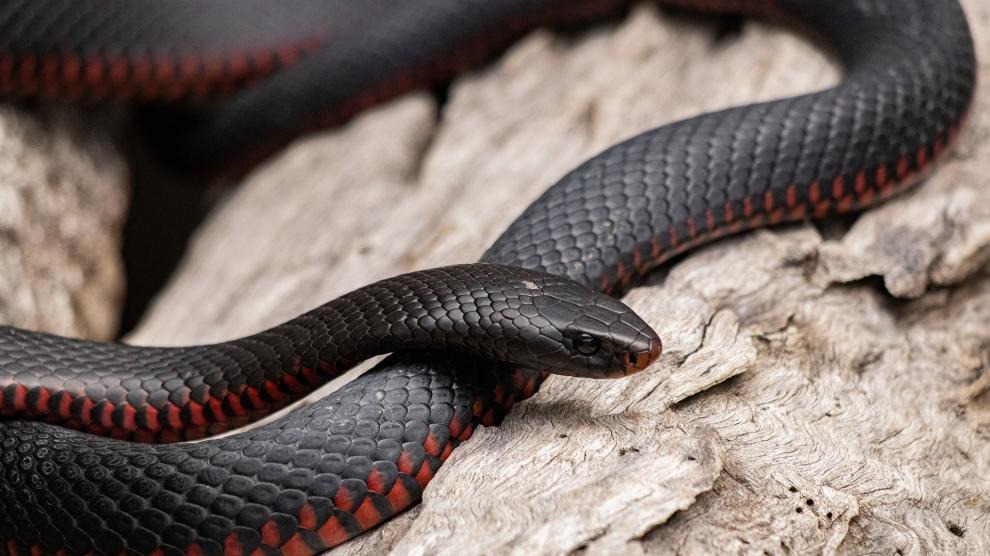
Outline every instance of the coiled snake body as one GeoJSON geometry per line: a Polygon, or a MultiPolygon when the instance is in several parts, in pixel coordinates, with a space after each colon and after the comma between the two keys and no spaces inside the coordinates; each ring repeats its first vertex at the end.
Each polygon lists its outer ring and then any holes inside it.
{"type": "MultiPolygon", "coordinates": [[[[481,261],[551,273],[606,293],[621,293],[670,257],[713,239],[754,227],[859,210],[909,187],[951,144],[972,98],[976,63],[967,23],[957,0],[666,0],[661,4],[774,17],[796,22],[827,41],[847,68],[842,83],[826,91],[706,114],[643,133],[606,150],[570,172],[528,208],[485,253],[481,261]]],[[[4,411],[19,416],[0,422],[0,537],[9,552],[268,553],[313,553],[338,544],[412,505],[447,456],[479,424],[495,424],[513,404],[535,392],[544,372],[446,352],[395,354],[334,394],[258,429],[199,443],[152,445],[101,438],[22,418],[31,403],[16,383],[4,387],[4,411]]],[[[407,88],[433,82],[481,58],[534,25],[592,17],[627,4],[619,1],[510,0],[505,2],[421,0],[390,5],[368,2],[367,21],[345,3],[306,1],[277,3],[295,15],[270,15],[267,3],[244,0],[235,8],[220,0],[196,19],[187,0],[174,0],[172,15],[186,25],[184,39],[205,57],[191,62],[178,55],[149,56],[154,40],[167,40],[170,27],[150,23],[151,2],[14,1],[0,11],[0,90],[19,95],[149,98],[224,96],[246,82],[258,82],[207,116],[197,117],[186,144],[204,148],[209,160],[221,155],[248,160],[309,125],[336,121],[407,88]],[[104,56],[108,48],[85,49],[81,37],[142,36],[136,47],[104,56]],[[215,54],[235,51],[243,30],[259,33],[240,61],[210,63],[209,37],[221,42],[215,54]],[[207,32],[212,8],[236,10],[223,31],[207,32]],[[340,15],[327,32],[314,25],[315,14],[330,4],[340,15]],[[81,14],[97,7],[119,14],[83,26],[81,14]],[[80,34],[50,32],[68,19],[80,34]],[[46,16],[45,35],[29,24],[46,16]]],[[[110,411],[105,434],[130,424],[124,409],[120,420],[110,411]]],[[[103,418],[103,410],[67,414],[103,418]]],[[[205,415],[188,413],[191,425],[205,415]]]]}

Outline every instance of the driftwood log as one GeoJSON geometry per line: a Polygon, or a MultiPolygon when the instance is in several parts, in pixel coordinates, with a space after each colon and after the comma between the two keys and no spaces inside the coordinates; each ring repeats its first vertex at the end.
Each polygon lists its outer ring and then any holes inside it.
{"type": "MultiPolygon", "coordinates": [[[[722,241],[676,261],[626,298],[664,337],[666,353],[648,372],[616,382],[553,377],[533,399],[518,405],[499,428],[482,428],[454,453],[427,490],[422,505],[339,549],[339,553],[656,553],[857,554],[990,553],[990,179],[990,93],[982,89],[958,148],[924,187],[855,219],[766,230],[722,241]]],[[[305,138],[247,178],[200,230],[184,263],[130,341],[151,345],[224,340],[272,325],[366,282],[413,269],[474,260],[505,226],[556,178],[587,157],[634,132],[703,111],[813,90],[838,80],[838,68],[815,47],[785,30],[750,22],[730,34],[711,20],[674,16],[643,5],[623,21],[567,37],[539,31],[521,42],[490,68],[457,81],[444,105],[425,95],[412,95],[362,116],[343,129],[305,138]]],[[[103,132],[79,132],[78,125],[4,109],[0,114],[0,177],[0,205],[0,314],[5,322],[97,337],[107,335],[119,297],[119,263],[114,258],[123,198],[123,171],[103,132]]],[[[965,0],[982,60],[990,60],[990,3],[965,0]]],[[[990,81],[990,66],[982,65],[981,82],[990,81]]]]}
{"type": "Polygon", "coordinates": [[[58,106],[28,111],[0,105],[0,322],[50,332],[96,338],[111,338],[117,327],[123,291],[123,271],[119,253],[127,196],[125,164],[114,143],[115,132],[114,117],[86,121],[77,113],[58,106]]]}

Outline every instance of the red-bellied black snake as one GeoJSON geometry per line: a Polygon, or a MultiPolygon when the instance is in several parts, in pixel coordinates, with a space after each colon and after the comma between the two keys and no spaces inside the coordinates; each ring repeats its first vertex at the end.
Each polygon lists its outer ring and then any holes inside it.
{"type": "MultiPolygon", "coordinates": [[[[132,348],[107,347],[5,328],[0,339],[3,420],[0,424],[0,540],[10,553],[314,553],[343,542],[415,504],[440,465],[477,424],[492,424],[539,387],[545,372],[446,351],[397,353],[330,396],[260,428],[201,443],[147,444],[93,436],[34,419],[45,418],[103,434],[162,440],[203,434],[224,428],[223,419],[265,411],[318,381],[324,359],[305,336],[319,329],[305,316],[256,343],[247,338],[228,351],[172,353],[159,369],[186,372],[185,355],[221,368],[252,369],[237,380],[162,383],[153,372],[103,379],[109,364],[132,348]]],[[[478,342],[469,351],[532,364],[533,320],[582,322],[575,335],[549,333],[569,355],[619,354],[623,369],[639,369],[659,351],[651,331],[618,304],[607,307],[614,330],[599,316],[582,320],[558,307],[605,307],[580,286],[611,294],[621,293],[672,256],[719,237],[751,228],[860,210],[912,186],[954,139],[974,94],[975,56],[966,19],[957,0],[664,0],[660,4],[771,17],[799,24],[831,45],[847,71],[841,83],[825,91],[709,113],[642,133],[601,152],[569,173],[530,206],[486,252],[481,261],[566,277],[568,293],[544,292],[556,301],[549,313],[502,304],[519,315],[519,342],[493,350],[478,342]]],[[[175,150],[177,158],[194,165],[209,160],[251,161],[305,130],[342,121],[359,110],[410,89],[442,81],[538,25],[581,21],[625,7],[629,2],[601,0],[418,0],[411,2],[284,1],[13,0],[0,7],[0,92],[8,96],[145,102],[184,101],[198,106],[175,150]]],[[[432,298],[440,309],[423,330],[467,330],[471,286],[432,298]]],[[[534,279],[506,270],[520,299],[534,279]]],[[[358,350],[342,355],[343,364],[366,353],[358,350]]]]}

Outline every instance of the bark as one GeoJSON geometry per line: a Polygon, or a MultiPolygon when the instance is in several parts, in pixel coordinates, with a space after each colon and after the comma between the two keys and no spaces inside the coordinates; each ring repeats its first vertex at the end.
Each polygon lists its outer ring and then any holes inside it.
{"type": "Polygon", "coordinates": [[[0,105],[0,322],[32,329],[97,338],[108,338],[115,334],[123,289],[123,275],[119,252],[121,230],[127,202],[126,169],[113,141],[114,117],[84,120],[75,112],[57,107],[28,111],[0,105]]]}
{"type": "MultiPolygon", "coordinates": [[[[338,549],[340,553],[750,553],[990,553],[990,285],[990,194],[985,161],[990,160],[990,94],[982,89],[958,148],[924,187],[853,220],[776,228],[721,241],[675,262],[625,298],[664,338],[665,354],[648,372],[616,382],[555,377],[496,428],[481,428],[449,458],[417,508],[338,549]]],[[[151,344],[199,343],[230,338],[272,325],[367,282],[417,268],[474,260],[508,223],[560,175],[597,151],[635,132],[704,111],[818,89],[838,80],[838,69],[813,46],[787,31],[753,22],[726,38],[711,20],[669,16],[644,5],[624,21],[569,38],[539,31],[521,42],[492,67],[459,80],[442,108],[426,95],[411,95],[363,116],[344,129],[305,138],[249,177],[200,231],[182,267],[131,340],[151,344]]],[[[990,59],[990,4],[966,0],[981,59],[990,59]]]]}

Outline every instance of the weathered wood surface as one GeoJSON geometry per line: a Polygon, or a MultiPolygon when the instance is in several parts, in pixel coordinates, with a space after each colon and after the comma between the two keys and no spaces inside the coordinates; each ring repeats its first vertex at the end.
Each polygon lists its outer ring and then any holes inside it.
{"type": "MultiPolygon", "coordinates": [[[[339,553],[686,553],[990,553],[990,279],[985,266],[990,240],[990,114],[990,95],[982,89],[971,122],[951,160],[922,189],[847,224],[792,226],[726,240],[682,259],[626,298],[664,337],[666,354],[648,373],[608,383],[555,377],[496,428],[481,429],[453,455],[427,490],[423,505],[341,548],[339,553]]],[[[816,49],[785,31],[750,22],[739,35],[718,40],[711,22],[665,15],[644,6],[623,22],[568,39],[538,32],[513,48],[496,66],[458,81],[441,113],[427,96],[411,96],[367,114],[345,129],[302,140],[272,163],[256,171],[200,231],[185,264],[131,340],[155,345],[220,340],[268,326],[371,280],[415,268],[474,260],[518,212],[565,171],[607,145],[640,130],[702,111],[819,88],[837,80],[838,72],[816,49]]],[[[982,58],[990,61],[990,4],[966,0],[982,58]]]]}
{"type": "Polygon", "coordinates": [[[53,107],[29,112],[0,105],[0,319],[2,323],[59,333],[107,339],[116,332],[123,289],[122,265],[119,254],[121,230],[127,202],[126,169],[113,141],[114,118],[83,119],[74,111],[53,107]]]}

